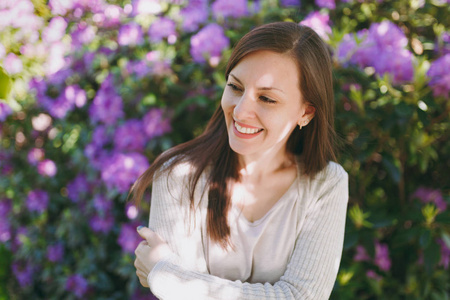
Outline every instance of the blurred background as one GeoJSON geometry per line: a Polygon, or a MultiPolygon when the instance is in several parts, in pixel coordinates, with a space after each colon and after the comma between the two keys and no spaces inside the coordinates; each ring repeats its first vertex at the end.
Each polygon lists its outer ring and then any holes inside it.
{"type": "Polygon", "coordinates": [[[139,209],[126,200],[130,186],[160,152],[200,134],[220,99],[225,84],[224,69],[234,44],[247,32],[258,25],[275,21],[290,21],[313,27],[329,45],[333,57],[337,131],[346,142],[339,161],[350,175],[350,196],[343,257],[331,299],[450,299],[450,293],[450,127],[450,41],[449,0],[345,0],[190,0],[0,0],[0,299],[153,299],[148,290],[139,287],[133,264],[135,247],[140,240],[134,227],[148,223],[148,197],[139,209]]]}

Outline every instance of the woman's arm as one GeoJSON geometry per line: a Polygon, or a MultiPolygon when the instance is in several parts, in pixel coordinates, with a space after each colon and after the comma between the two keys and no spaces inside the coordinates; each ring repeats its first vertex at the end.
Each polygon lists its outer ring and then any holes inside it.
{"type": "MultiPolygon", "coordinates": [[[[161,299],[167,300],[176,299],[259,299],[328,299],[333,287],[340,261],[342,251],[348,193],[348,177],[344,170],[337,164],[330,164],[323,174],[313,181],[309,190],[314,194],[315,201],[308,206],[308,211],[286,271],[279,281],[274,284],[264,283],[251,284],[238,281],[231,281],[204,273],[205,265],[198,268],[186,267],[186,257],[180,256],[182,262],[178,263],[168,260],[161,260],[157,263],[148,276],[147,281],[154,295],[161,299]]],[[[156,209],[152,207],[151,226],[157,225],[154,229],[164,238],[173,249],[180,249],[174,253],[182,256],[184,239],[181,232],[173,232],[165,237],[159,230],[170,232],[170,226],[177,223],[178,213],[187,213],[181,208],[171,207],[174,211],[168,212],[165,200],[161,198],[155,201],[156,209]]],[[[196,236],[194,241],[189,241],[186,247],[201,248],[201,237],[196,236]]],[[[198,260],[199,256],[191,255],[191,259],[197,257],[197,262],[204,265],[204,260],[198,260]]],[[[200,230],[194,230],[197,234],[201,234],[200,230]]]]}

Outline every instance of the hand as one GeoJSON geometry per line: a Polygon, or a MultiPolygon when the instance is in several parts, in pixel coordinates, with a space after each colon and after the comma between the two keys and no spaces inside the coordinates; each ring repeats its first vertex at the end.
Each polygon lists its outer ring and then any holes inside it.
{"type": "Polygon", "coordinates": [[[138,246],[135,251],[136,257],[134,264],[136,268],[136,273],[138,277],[140,282],[144,287],[148,287],[147,279],[148,275],[154,267],[156,263],[168,256],[172,253],[167,243],[156,233],[149,228],[139,226],[138,231],[139,235],[145,240],[140,242],[138,246]]]}

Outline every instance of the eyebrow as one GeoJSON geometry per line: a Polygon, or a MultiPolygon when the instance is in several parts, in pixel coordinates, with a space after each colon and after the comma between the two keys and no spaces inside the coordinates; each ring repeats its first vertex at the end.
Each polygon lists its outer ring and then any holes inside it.
{"type": "MultiPolygon", "coordinates": [[[[259,87],[258,90],[277,90],[285,94],[286,93],[282,90],[274,87],[259,87]]],[[[243,85],[241,81],[234,75],[230,73],[229,76],[233,77],[239,84],[243,85]]]]}

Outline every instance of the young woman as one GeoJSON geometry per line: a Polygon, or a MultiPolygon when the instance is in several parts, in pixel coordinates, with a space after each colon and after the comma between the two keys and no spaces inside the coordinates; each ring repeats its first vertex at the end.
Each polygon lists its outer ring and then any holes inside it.
{"type": "Polygon", "coordinates": [[[137,228],[144,240],[136,249],[136,272],[142,285],[150,288],[154,295],[161,299],[329,299],[341,258],[348,193],[348,175],[335,161],[334,102],[333,98],[331,64],[327,47],[313,30],[293,23],[282,22],[264,25],[253,30],[243,37],[234,49],[226,69],[227,82],[221,102],[203,134],[197,138],[164,152],[137,181],[132,190],[135,199],[139,200],[152,181],[152,197],[149,228],[137,228]]]}

